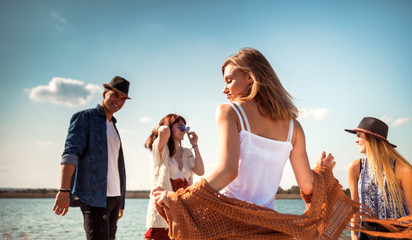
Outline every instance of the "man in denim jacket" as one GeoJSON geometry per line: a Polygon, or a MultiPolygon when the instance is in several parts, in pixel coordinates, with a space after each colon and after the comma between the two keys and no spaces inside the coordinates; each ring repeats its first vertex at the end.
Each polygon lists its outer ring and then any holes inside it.
{"type": "Polygon", "coordinates": [[[115,76],[109,84],[104,84],[103,100],[96,108],[84,110],[73,115],[71,121],[61,162],[61,178],[60,189],[56,196],[55,203],[53,209],[57,215],[65,215],[68,211],[71,200],[77,198],[84,217],[84,223],[87,239],[115,239],[117,227],[117,220],[122,217],[125,202],[126,182],[124,158],[119,135],[115,125],[116,120],[112,115],[122,108],[128,96],[129,82],[121,77],[115,76]]]}

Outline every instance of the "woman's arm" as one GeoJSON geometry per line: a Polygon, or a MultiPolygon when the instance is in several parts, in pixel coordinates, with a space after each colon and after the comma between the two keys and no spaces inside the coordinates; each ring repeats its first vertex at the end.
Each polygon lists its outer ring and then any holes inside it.
{"type": "MultiPolygon", "coordinates": [[[[348,178],[350,190],[351,198],[353,200],[359,202],[358,187],[358,183],[360,172],[360,159],[357,159],[352,162],[349,166],[348,173],[348,178]]],[[[352,219],[351,224],[352,228],[359,224],[359,220],[352,219]]],[[[351,236],[352,240],[356,240],[358,239],[357,234],[356,232],[352,231],[351,232],[351,236]]]]}
{"type": "Polygon", "coordinates": [[[397,180],[400,184],[405,200],[409,214],[412,214],[412,171],[410,167],[405,164],[400,162],[401,161],[397,161],[395,167],[395,175],[397,179],[397,180]]]}
{"type": "MultiPolygon", "coordinates": [[[[298,121],[294,119],[294,127],[295,125],[292,141],[293,148],[290,154],[290,159],[291,163],[295,176],[297,182],[302,193],[307,195],[312,193],[313,189],[314,176],[310,167],[306,150],[305,137],[303,129],[298,121]]],[[[335,165],[334,158],[330,153],[327,156],[325,152],[322,152],[320,157],[318,161],[316,162],[316,166],[320,166],[327,167],[333,169],[335,165]]]]}
{"type": "Polygon", "coordinates": [[[360,172],[360,159],[356,159],[358,160],[354,160],[349,166],[348,173],[348,178],[351,196],[351,199],[355,201],[359,202],[358,187],[358,183],[360,172]]]}
{"type": "Polygon", "coordinates": [[[192,169],[193,172],[199,176],[203,176],[205,171],[204,170],[204,164],[201,156],[200,151],[198,146],[196,146],[195,148],[194,146],[195,158],[195,165],[192,169]]]}
{"type": "Polygon", "coordinates": [[[158,148],[160,156],[160,158],[161,160],[163,156],[162,155],[164,147],[166,146],[168,141],[171,134],[171,132],[168,126],[164,125],[157,127],[159,143],[158,148]]]}
{"type": "Polygon", "coordinates": [[[200,152],[198,144],[198,137],[196,133],[194,132],[191,132],[187,133],[189,140],[195,153],[195,164],[193,168],[192,169],[193,172],[199,176],[203,176],[204,172],[204,166],[202,158],[200,152]]]}
{"type": "Polygon", "coordinates": [[[292,142],[293,148],[290,154],[290,159],[291,165],[293,169],[297,183],[298,183],[299,187],[304,194],[308,194],[312,193],[314,177],[312,171],[310,167],[306,150],[305,141],[305,136],[302,128],[298,121],[294,120],[294,133],[292,138],[292,142]]]}
{"type": "Polygon", "coordinates": [[[215,190],[219,191],[225,187],[236,178],[238,174],[238,170],[240,151],[240,144],[239,131],[237,125],[237,117],[235,112],[229,104],[223,104],[218,107],[216,111],[216,119],[218,134],[218,165],[206,179],[211,187],[215,190]]]}

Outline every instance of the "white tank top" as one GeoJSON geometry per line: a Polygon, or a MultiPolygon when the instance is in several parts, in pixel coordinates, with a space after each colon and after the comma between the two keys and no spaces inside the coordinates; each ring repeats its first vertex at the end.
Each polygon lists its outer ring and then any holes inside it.
{"type": "Polygon", "coordinates": [[[290,122],[288,136],[286,141],[279,141],[259,136],[250,132],[250,127],[245,113],[242,108],[238,103],[234,102],[234,104],[230,103],[232,107],[236,112],[239,118],[241,125],[241,131],[239,132],[240,140],[240,154],[238,176],[229,185],[222,189],[221,193],[229,197],[235,198],[251,202],[274,210],[274,200],[282,177],[284,166],[290,155],[290,153],[293,148],[291,141],[293,130],[293,118],[290,122]],[[242,122],[244,121],[246,126],[242,122]]]}

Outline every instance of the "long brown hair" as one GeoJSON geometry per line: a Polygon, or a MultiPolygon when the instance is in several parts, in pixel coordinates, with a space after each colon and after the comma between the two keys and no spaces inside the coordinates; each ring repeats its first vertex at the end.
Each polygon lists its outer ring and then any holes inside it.
{"type": "Polygon", "coordinates": [[[373,176],[385,198],[385,202],[387,205],[391,204],[396,210],[396,206],[402,214],[404,211],[403,201],[404,202],[402,193],[401,188],[397,182],[396,179],[394,170],[392,169],[390,161],[393,160],[398,161],[404,164],[412,171],[412,167],[410,163],[398,152],[390,144],[386,142],[369,135],[370,134],[365,134],[366,144],[366,155],[367,159],[370,164],[373,176]],[[384,187],[383,172],[385,173],[387,185],[387,189],[384,187]],[[387,190],[391,199],[392,199],[391,203],[387,197],[387,190]]]}
{"type": "MultiPolygon", "coordinates": [[[[181,121],[186,125],[186,121],[182,116],[175,114],[168,114],[160,120],[158,126],[167,125],[169,128],[171,132],[173,124],[178,123],[181,121]]],[[[151,151],[152,151],[152,149],[153,143],[158,136],[158,128],[154,128],[151,133],[151,134],[146,141],[144,145],[145,147],[151,151]]],[[[173,138],[172,131],[171,134],[169,138],[167,143],[169,151],[169,156],[172,157],[175,153],[176,152],[175,145],[173,138]]]]}
{"type": "Polygon", "coordinates": [[[243,100],[255,100],[258,104],[260,113],[263,115],[275,120],[287,120],[297,118],[298,114],[298,110],[292,100],[293,98],[282,85],[275,72],[263,54],[252,48],[242,48],[236,55],[232,56],[225,60],[222,66],[222,73],[224,74],[225,69],[230,63],[242,71],[250,75],[253,82],[246,96],[242,97],[243,100]],[[260,108],[264,111],[262,112],[260,108]]]}

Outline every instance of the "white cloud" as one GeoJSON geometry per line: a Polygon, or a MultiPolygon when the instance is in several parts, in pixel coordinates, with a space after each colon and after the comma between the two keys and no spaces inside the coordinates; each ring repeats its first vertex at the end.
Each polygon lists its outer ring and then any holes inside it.
{"type": "Polygon", "coordinates": [[[62,32],[63,30],[63,26],[67,24],[68,24],[67,20],[61,16],[58,12],[54,11],[50,14],[50,18],[54,21],[54,25],[58,31],[62,32]]]}
{"type": "Polygon", "coordinates": [[[298,118],[301,119],[306,119],[323,120],[327,118],[328,112],[326,108],[302,108],[299,110],[299,114],[298,118]]]}
{"type": "Polygon", "coordinates": [[[410,120],[410,118],[401,118],[397,119],[390,124],[391,127],[396,127],[404,124],[410,120]]]}
{"type": "Polygon", "coordinates": [[[384,116],[379,119],[381,120],[392,127],[396,127],[404,124],[409,121],[410,121],[410,118],[400,118],[393,121],[392,120],[391,118],[387,116],[384,116]]]}
{"type": "Polygon", "coordinates": [[[152,118],[148,116],[143,116],[145,117],[142,117],[138,120],[143,123],[148,123],[152,122],[152,118]]]}
{"type": "Polygon", "coordinates": [[[48,85],[41,85],[28,90],[30,99],[37,102],[47,102],[59,105],[64,105],[70,107],[75,107],[84,106],[88,104],[92,98],[95,92],[101,92],[103,88],[98,85],[94,84],[86,84],[83,82],[78,80],[58,77],[54,77],[49,83],[48,85]]]}
{"type": "Polygon", "coordinates": [[[380,121],[381,120],[387,124],[393,120],[391,118],[387,116],[385,116],[381,117],[380,121]]]}
{"type": "Polygon", "coordinates": [[[53,11],[50,15],[51,18],[58,21],[58,22],[67,23],[66,19],[64,19],[64,18],[60,16],[60,14],[55,11],[53,11]]]}

